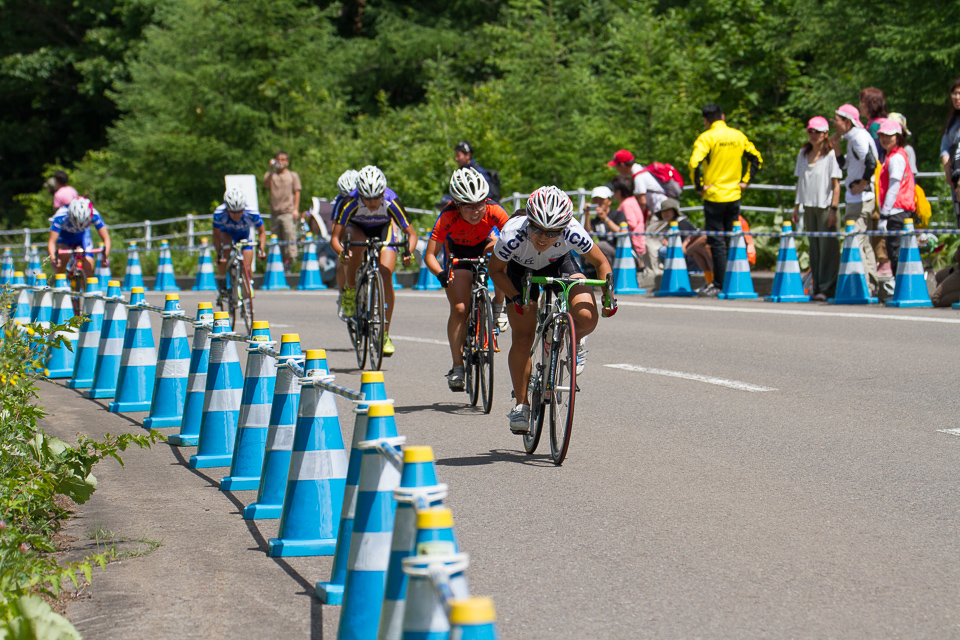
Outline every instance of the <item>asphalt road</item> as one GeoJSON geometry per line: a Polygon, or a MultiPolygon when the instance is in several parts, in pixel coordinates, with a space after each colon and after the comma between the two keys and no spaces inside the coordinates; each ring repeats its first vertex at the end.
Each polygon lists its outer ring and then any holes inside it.
{"type": "MultiPolygon", "coordinates": [[[[511,407],[505,337],[496,365],[495,408],[489,417],[467,405],[466,395],[449,392],[443,376],[450,366],[445,337],[447,306],[442,293],[399,292],[392,331],[397,353],[384,364],[387,393],[396,400],[398,430],[410,444],[433,445],[441,481],[447,483],[461,548],[470,554],[470,591],[494,597],[502,638],[960,638],[959,437],[938,430],[960,427],[956,358],[960,313],[950,310],[910,310],[632,297],[588,339],[589,356],[577,398],[576,421],[567,461],[558,469],[548,459],[545,439],[536,455],[524,455],[520,439],[509,432],[505,415],[511,407]]],[[[229,584],[216,587],[216,614],[261,637],[335,637],[337,610],[310,602],[306,585],[329,576],[329,559],[300,559],[284,567],[263,555],[257,533],[238,517],[237,506],[197,474],[191,475],[165,446],[133,456],[201,492],[215,507],[203,527],[206,538],[240,538],[235,561],[263,570],[262,578],[238,587],[234,607],[243,615],[229,616],[229,584]],[[252,615],[241,594],[270,610],[270,598],[285,589],[297,598],[284,600],[282,615],[252,615]]],[[[70,612],[87,637],[220,637],[220,626],[160,625],[137,635],[138,625],[111,625],[110,598],[120,591],[141,603],[143,616],[197,616],[209,584],[193,595],[189,584],[156,615],[156,603],[136,589],[164,590],[143,580],[135,568],[93,579],[92,600],[71,605],[70,612]]],[[[297,331],[304,348],[324,347],[338,383],[358,388],[359,374],[331,293],[259,292],[256,317],[271,321],[273,337],[297,331]]],[[[129,470],[108,474],[131,493],[148,490],[151,480],[134,476],[129,470]]],[[[83,401],[64,390],[44,387],[62,411],[83,401]]],[[[188,519],[163,544],[174,549],[192,525],[188,519]]],[[[184,292],[181,297],[188,313],[206,296],[184,292]]],[[[142,515],[163,522],[162,508],[142,515]]],[[[157,564],[155,580],[164,580],[164,564],[157,564]]],[[[342,419],[347,438],[353,423],[342,419]]]]}

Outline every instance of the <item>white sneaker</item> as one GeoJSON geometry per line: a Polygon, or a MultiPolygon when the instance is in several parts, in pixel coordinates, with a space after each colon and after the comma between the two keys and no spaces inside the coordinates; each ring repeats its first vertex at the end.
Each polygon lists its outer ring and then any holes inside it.
{"type": "Polygon", "coordinates": [[[524,434],[529,433],[530,409],[530,405],[517,405],[512,411],[507,414],[509,420],[511,432],[515,434],[524,434]]]}
{"type": "Polygon", "coordinates": [[[452,368],[445,376],[447,380],[450,390],[457,392],[461,392],[465,390],[465,368],[462,366],[452,368]]]}
{"type": "Polygon", "coordinates": [[[504,303],[499,305],[495,304],[494,303],[493,308],[494,321],[501,332],[506,331],[509,325],[504,303]]]}
{"type": "Polygon", "coordinates": [[[578,343],[576,361],[576,373],[578,376],[583,372],[585,365],[587,352],[585,348],[585,338],[578,343]]]}

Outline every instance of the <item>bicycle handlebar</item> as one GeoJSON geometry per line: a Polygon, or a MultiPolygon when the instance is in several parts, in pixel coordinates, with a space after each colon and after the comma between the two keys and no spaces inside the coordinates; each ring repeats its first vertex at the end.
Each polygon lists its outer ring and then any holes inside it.
{"type": "Polygon", "coordinates": [[[531,284],[541,284],[545,285],[560,284],[565,292],[568,287],[579,284],[587,286],[603,288],[603,317],[609,317],[616,313],[618,306],[613,291],[614,287],[612,274],[608,274],[605,280],[578,278],[570,276],[553,277],[549,276],[533,276],[529,271],[524,275],[523,284],[523,308],[529,304],[531,284]]]}
{"type": "Polygon", "coordinates": [[[103,249],[102,247],[94,249],[85,249],[82,247],[76,247],[72,249],[58,249],[57,252],[58,255],[72,255],[78,253],[102,253],[103,249]]]}

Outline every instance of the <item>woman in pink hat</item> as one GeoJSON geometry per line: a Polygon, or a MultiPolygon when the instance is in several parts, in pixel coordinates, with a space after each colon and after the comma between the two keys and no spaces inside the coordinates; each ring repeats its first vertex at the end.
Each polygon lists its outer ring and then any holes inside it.
{"type": "MultiPolygon", "coordinates": [[[[804,207],[803,218],[805,231],[814,232],[837,231],[837,213],[840,195],[840,180],[843,176],[829,137],[829,124],[825,118],[817,116],[810,119],[807,125],[808,140],[798,154],[795,172],[797,183],[793,220],[794,226],[798,223],[800,205],[804,207]]],[[[840,248],[838,238],[826,237],[810,237],[809,242],[810,267],[813,281],[813,300],[824,301],[834,295],[840,262],[840,248]]]]}
{"type": "MultiPolygon", "coordinates": [[[[908,157],[904,150],[905,141],[902,126],[892,119],[882,119],[878,129],[878,138],[886,153],[877,184],[877,199],[880,216],[878,231],[901,231],[904,226],[904,220],[914,217],[916,206],[915,181],[908,157]]],[[[885,243],[893,274],[897,273],[901,235],[885,236],[885,243]]]]}

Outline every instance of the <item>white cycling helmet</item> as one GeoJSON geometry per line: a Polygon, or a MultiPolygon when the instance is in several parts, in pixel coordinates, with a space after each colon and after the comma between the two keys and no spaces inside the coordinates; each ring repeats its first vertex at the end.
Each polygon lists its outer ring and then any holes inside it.
{"type": "Polygon", "coordinates": [[[455,170],[450,181],[450,194],[455,202],[462,204],[472,204],[484,202],[489,192],[489,185],[485,178],[478,171],[471,167],[466,167],[455,170]]]}
{"type": "Polygon", "coordinates": [[[350,194],[350,192],[357,188],[358,176],[359,174],[357,170],[349,169],[340,176],[337,182],[337,187],[339,195],[346,196],[350,194]]]}
{"type": "Polygon", "coordinates": [[[224,205],[228,211],[233,212],[244,211],[246,203],[244,194],[239,188],[234,187],[227,190],[224,195],[224,205]]]}
{"type": "Polygon", "coordinates": [[[357,179],[356,188],[360,196],[370,199],[382,196],[386,188],[386,179],[383,173],[378,167],[371,165],[367,165],[360,170],[357,175],[357,179]]]}
{"type": "Polygon", "coordinates": [[[68,216],[71,223],[75,228],[82,230],[86,229],[91,224],[93,207],[89,199],[81,197],[77,197],[70,202],[68,206],[68,216]]]}
{"type": "Polygon", "coordinates": [[[572,218],[574,209],[571,199],[561,190],[555,186],[544,186],[533,192],[529,197],[526,208],[528,219],[538,226],[544,229],[552,230],[565,228],[572,218]]]}

